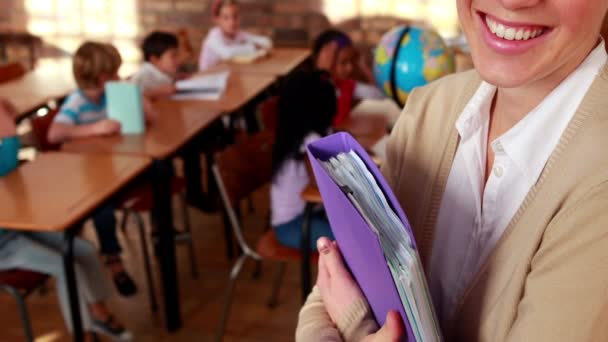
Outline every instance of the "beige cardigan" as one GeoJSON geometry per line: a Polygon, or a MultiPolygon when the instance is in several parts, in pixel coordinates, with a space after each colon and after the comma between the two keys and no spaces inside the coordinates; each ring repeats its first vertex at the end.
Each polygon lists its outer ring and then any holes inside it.
{"type": "MultiPolygon", "coordinates": [[[[595,80],[551,155],[539,179],[530,191],[490,255],[459,302],[457,310],[449,325],[441,328],[447,341],[608,341],[608,64],[595,80]]],[[[443,78],[413,92],[390,138],[383,172],[409,219],[415,233],[423,262],[428,269],[438,212],[459,139],[454,124],[481,82],[475,70],[443,78]]],[[[334,326],[325,311],[319,293],[315,289],[301,311],[296,337],[297,341],[341,340],[354,341],[378,328],[371,320],[370,310],[364,302],[355,303],[334,326]]]]}

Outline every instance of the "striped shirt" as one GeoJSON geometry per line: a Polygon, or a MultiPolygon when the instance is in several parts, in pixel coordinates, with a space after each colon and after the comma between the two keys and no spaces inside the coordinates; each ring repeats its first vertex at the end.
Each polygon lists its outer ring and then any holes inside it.
{"type": "Polygon", "coordinates": [[[99,103],[94,103],[87,98],[82,91],[78,90],[69,96],[61,107],[58,114],[54,119],[54,122],[77,125],[91,124],[107,118],[105,93],[102,97],[99,103]]]}

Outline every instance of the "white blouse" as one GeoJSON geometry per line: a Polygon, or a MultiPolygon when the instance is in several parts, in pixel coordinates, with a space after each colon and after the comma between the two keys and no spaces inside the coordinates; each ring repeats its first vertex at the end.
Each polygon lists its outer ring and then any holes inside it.
{"type": "Polygon", "coordinates": [[[483,81],[455,124],[460,140],[441,203],[430,262],[429,286],[439,318],[443,325],[451,317],[460,297],[470,284],[482,264],[491,252],[531,188],[537,181],[547,161],[594,79],[608,59],[603,40],[589,55],[582,64],[545,98],[539,105],[508,131],[490,144],[496,156],[493,169],[484,189],[488,130],[491,104],[497,88],[483,81]]]}

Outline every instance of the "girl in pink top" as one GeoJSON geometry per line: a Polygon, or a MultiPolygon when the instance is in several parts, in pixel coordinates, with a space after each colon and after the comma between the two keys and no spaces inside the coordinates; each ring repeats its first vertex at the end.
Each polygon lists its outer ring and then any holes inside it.
{"type": "Polygon", "coordinates": [[[214,0],[212,8],[212,12],[214,16],[215,27],[210,30],[203,44],[199,61],[199,70],[204,71],[223,61],[231,59],[238,56],[243,56],[255,54],[259,50],[268,50],[272,47],[272,43],[269,38],[252,34],[241,30],[240,25],[239,9],[237,1],[233,0],[214,0]]]}

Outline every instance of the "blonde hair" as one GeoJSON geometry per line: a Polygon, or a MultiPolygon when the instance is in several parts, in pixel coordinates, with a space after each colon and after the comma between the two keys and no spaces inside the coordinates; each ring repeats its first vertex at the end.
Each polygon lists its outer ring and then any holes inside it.
{"type": "Polygon", "coordinates": [[[100,87],[99,81],[102,76],[112,76],[117,73],[122,61],[121,57],[118,51],[113,45],[106,43],[102,43],[87,41],[80,46],[75,53],[73,59],[73,72],[76,83],[80,89],[88,89],[100,87]]]}

